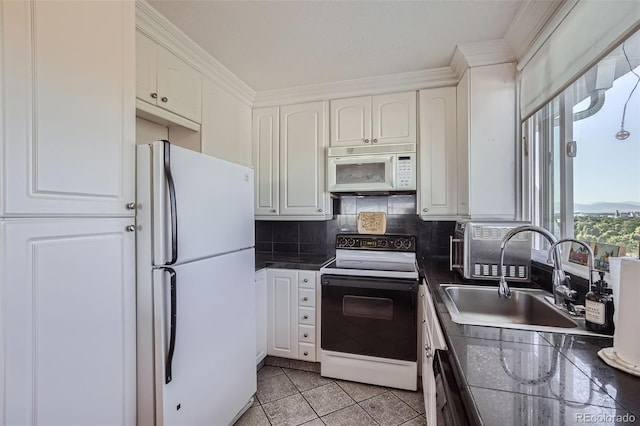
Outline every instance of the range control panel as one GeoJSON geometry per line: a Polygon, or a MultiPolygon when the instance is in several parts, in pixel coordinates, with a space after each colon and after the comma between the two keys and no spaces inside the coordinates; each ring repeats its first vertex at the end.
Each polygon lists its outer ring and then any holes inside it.
{"type": "Polygon", "coordinates": [[[338,234],[336,238],[336,248],[343,249],[372,250],[416,252],[416,238],[412,235],[374,235],[352,234],[338,234]]]}

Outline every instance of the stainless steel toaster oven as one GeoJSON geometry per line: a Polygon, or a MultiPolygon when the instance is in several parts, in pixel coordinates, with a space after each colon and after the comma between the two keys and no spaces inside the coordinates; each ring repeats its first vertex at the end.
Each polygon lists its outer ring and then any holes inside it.
{"type": "MultiPolygon", "coordinates": [[[[450,269],[459,271],[464,278],[473,279],[498,280],[501,274],[499,270],[500,258],[500,241],[510,229],[530,223],[511,221],[460,221],[456,223],[454,235],[450,237],[450,269]]],[[[530,233],[524,232],[515,236],[507,243],[504,260],[504,271],[508,281],[520,281],[525,282],[530,280],[531,260],[531,240],[530,233]]]]}

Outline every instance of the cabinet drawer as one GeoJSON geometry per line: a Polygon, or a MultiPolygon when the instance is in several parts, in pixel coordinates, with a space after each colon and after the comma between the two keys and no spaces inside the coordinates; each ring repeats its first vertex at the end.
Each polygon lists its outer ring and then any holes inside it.
{"type": "Polygon", "coordinates": [[[315,289],[315,283],[316,273],[313,271],[300,271],[299,273],[298,282],[299,288],[304,288],[315,289]]]}
{"type": "Polygon", "coordinates": [[[316,348],[315,344],[305,343],[300,342],[299,345],[299,350],[298,354],[299,354],[298,358],[305,361],[314,362],[316,361],[316,348]]]}
{"type": "Polygon", "coordinates": [[[308,307],[299,307],[298,312],[298,323],[313,326],[315,325],[315,309],[308,307]]]}
{"type": "Polygon", "coordinates": [[[298,298],[299,306],[315,307],[315,289],[299,289],[298,294],[298,298]]]}
{"type": "Polygon", "coordinates": [[[303,325],[299,325],[298,330],[298,338],[299,342],[311,343],[315,343],[315,326],[303,325]]]}

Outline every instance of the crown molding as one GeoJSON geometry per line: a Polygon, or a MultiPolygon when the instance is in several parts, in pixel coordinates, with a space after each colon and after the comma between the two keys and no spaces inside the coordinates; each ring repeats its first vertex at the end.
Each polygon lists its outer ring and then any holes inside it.
{"type": "Polygon", "coordinates": [[[504,34],[503,38],[511,48],[517,58],[521,58],[529,50],[533,43],[545,26],[558,10],[568,2],[566,0],[552,1],[546,1],[528,0],[520,7],[511,23],[504,34]]]}
{"type": "Polygon", "coordinates": [[[394,74],[333,82],[256,92],[253,107],[262,107],[291,104],[314,101],[397,92],[456,85],[459,79],[449,66],[435,69],[394,74]]]}
{"type": "Polygon", "coordinates": [[[494,40],[471,43],[456,46],[452,59],[450,67],[454,71],[459,79],[466,68],[504,63],[515,62],[516,58],[511,49],[503,39],[494,40]]]}
{"type": "Polygon", "coordinates": [[[255,91],[198,45],[144,0],[136,0],[136,28],[191,65],[205,76],[216,83],[233,96],[249,106],[253,105],[255,91]]]}

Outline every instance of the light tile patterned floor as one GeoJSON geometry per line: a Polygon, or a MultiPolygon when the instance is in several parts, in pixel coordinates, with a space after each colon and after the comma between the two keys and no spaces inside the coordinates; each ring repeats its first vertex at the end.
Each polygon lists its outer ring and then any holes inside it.
{"type": "Polygon", "coordinates": [[[257,391],[254,405],[236,422],[235,426],[295,426],[299,425],[312,426],[332,425],[339,426],[396,426],[400,425],[413,426],[426,425],[422,392],[413,392],[320,377],[318,364],[271,357],[267,357],[264,368],[259,369],[257,391]]]}

